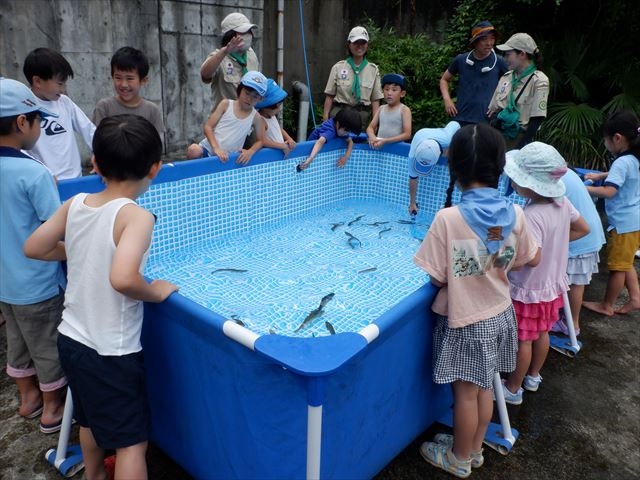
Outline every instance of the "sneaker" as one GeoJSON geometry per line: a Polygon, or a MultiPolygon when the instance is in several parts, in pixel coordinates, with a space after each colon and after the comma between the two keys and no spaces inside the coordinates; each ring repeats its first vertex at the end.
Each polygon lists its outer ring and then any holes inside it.
{"type": "MultiPolygon", "coordinates": [[[[450,447],[454,446],[453,445],[454,439],[453,435],[448,434],[444,433],[439,433],[434,436],[433,442],[450,447]]],[[[482,448],[480,451],[474,452],[470,452],[471,466],[473,468],[478,468],[482,466],[484,462],[483,452],[482,448]]]]}
{"type": "Polygon", "coordinates": [[[523,382],[523,388],[529,391],[533,392],[537,391],[542,381],[542,378],[539,374],[535,377],[528,375],[526,375],[523,382]]]}
{"type": "Polygon", "coordinates": [[[502,383],[502,388],[505,400],[505,402],[514,405],[518,405],[522,404],[523,400],[523,389],[519,388],[516,393],[510,392],[506,385],[504,381],[502,383]]]}
{"type": "Polygon", "coordinates": [[[424,442],[420,448],[420,452],[423,458],[429,463],[436,467],[440,468],[453,475],[459,478],[468,478],[471,474],[471,460],[462,461],[457,459],[449,446],[432,442],[424,442]]]}

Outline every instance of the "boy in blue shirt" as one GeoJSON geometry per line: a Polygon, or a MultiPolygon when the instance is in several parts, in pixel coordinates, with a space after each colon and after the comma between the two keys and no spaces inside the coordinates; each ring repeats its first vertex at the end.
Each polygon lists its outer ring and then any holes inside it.
{"type": "Polygon", "coordinates": [[[346,107],[341,110],[333,117],[324,122],[312,131],[307,140],[310,141],[315,140],[316,142],[308,158],[302,163],[297,166],[297,171],[299,172],[309,167],[315,157],[321,150],[325,143],[337,137],[344,138],[347,143],[347,148],[345,153],[337,162],[337,167],[344,167],[349,159],[353,146],[353,141],[350,134],[359,135],[362,130],[362,122],[359,112],[350,107],[346,107]]]}
{"type": "Polygon", "coordinates": [[[20,151],[32,148],[41,134],[41,118],[55,115],[39,105],[36,97],[25,85],[12,79],[0,78],[0,217],[2,221],[0,232],[0,309],[6,322],[7,344],[7,374],[14,379],[20,394],[19,414],[28,419],[40,417],[40,430],[44,433],[53,433],[60,430],[64,404],[63,395],[67,381],[59,362],[56,344],[57,336],[56,328],[61,319],[65,281],[60,263],[28,259],[23,252],[23,244],[29,235],[54,213],[61,203],[53,177],[45,165],[20,151]]]}

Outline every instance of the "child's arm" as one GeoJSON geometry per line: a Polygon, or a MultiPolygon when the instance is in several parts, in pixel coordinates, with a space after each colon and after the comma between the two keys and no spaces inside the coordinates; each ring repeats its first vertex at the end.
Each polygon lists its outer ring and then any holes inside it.
{"type": "Polygon", "coordinates": [[[351,137],[348,137],[346,140],[347,144],[347,148],[345,154],[338,160],[337,165],[339,167],[344,167],[349,159],[353,148],[353,141],[351,137]]]}
{"type": "Polygon", "coordinates": [[[298,166],[299,170],[303,170],[309,167],[312,162],[317,154],[319,153],[326,142],[326,138],[322,136],[317,139],[314,145],[310,154],[306,160],[298,166]]]}
{"type": "Polygon", "coordinates": [[[23,247],[24,253],[26,257],[40,260],[59,261],[66,260],[66,252],[64,246],[63,240],[65,233],[67,214],[71,200],[67,200],[50,218],[36,229],[27,239],[23,247]]]}
{"type": "Polygon", "coordinates": [[[256,134],[256,140],[252,146],[248,149],[241,149],[240,154],[237,159],[235,163],[242,164],[247,164],[255,153],[262,147],[264,143],[265,131],[265,123],[261,116],[256,113],[253,120],[253,127],[256,134]]]}
{"type": "Polygon", "coordinates": [[[376,148],[375,143],[378,139],[376,135],[379,123],[379,114],[380,110],[378,110],[373,116],[371,121],[366,130],[367,135],[370,148],[376,148]]]}
{"type": "Polygon", "coordinates": [[[281,128],[281,131],[286,144],[289,151],[289,153],[294,150],[297,144],[293,139],[284,129],[285,128],[281,128]]]}
{"type": "Polygon", "coordinates": [[[213,149],[213,153],[220,158],[221,162],[226,162],[228,159],[228,153],[221,149],[214,134],[214,129],[228,106],[228,99],[222,99],[212,114],[208,118],[203,127],[203,131],[206,137],[213,149]]]}
{"type": "Polygon", "coordinates": [[[576,240],[585,236],[590,233],[590,228],[584,217],[580,216],[579,218],[570,224],[570,233],[569,240],[571,241],[576,240]]]}
{"type": "Polygon", "coordinates": [[[80,135],[87,146],[92,150],[92,142],[94,133],[96,129],[96,126],[77,105],[70,100],[73,107],[72,120],[72,124],[74,131],[80,135]]]}
{"type": "MultiPolygon", "coordinates": [[[[262,122],[263,126],[264,137],[263,140],[263,147],[271,148],[281,150],[285,157],[290,151],[287,142],[277,142],[269,138],[268,131],[268,125],[264,118],[262,122]]],[[[283,134],[283,138],[287,138],[284,135],[285,131],[282,129],[283,134]]]]}
{"type": "Polygon", "coordinates": [[[608,172],[589,172],[584,175],[584,179],[587,180],[599,181],[604,179],[608,176],[608,172]]]}
{"type": "Polygon", "coordinates": [[[604,186],[588,186],[586,187],[590,195],[594,197],[603,198],[611,198],[616,195],[618,190],[614,187],[610,185],[606,185],[604,186]]]}
{"type": "Polygon", "coordinates": [[[114,289],[125,296],[138,300],[157,303],[163,301],[173,292],[178,290],[177,286],[164,280],[158,280],[148,283],[139,270],[143,257],[150,244],[155,220],[152,214],[136,204],[129,204],[121,208],[116,217],[113,234],[116,248],[112,262],[109,278],[111,284],[114,289]]]}

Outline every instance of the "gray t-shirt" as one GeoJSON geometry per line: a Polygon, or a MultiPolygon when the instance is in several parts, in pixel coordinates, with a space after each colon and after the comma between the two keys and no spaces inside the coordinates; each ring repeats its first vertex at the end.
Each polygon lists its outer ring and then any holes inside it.
{"type": "Polygon", "coordinates": [[[163,140],[164,141],[163,135],[165,130],[161,111],[156,104],[143,98],[137,107],[129,107],[120,103],[114,95],[110,97],[101,99],[96,105],[93,114],[92,121],[97,126],[103,118],[121,114],[131,114],[143,117],[150,121],[154,126],[163,140]]]}

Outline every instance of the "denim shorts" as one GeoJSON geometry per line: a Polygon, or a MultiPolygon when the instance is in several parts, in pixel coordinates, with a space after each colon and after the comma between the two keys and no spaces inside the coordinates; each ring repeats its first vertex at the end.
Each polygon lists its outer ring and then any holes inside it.
{"type": "Polygon", "coordinates": [[[120,356],[103,356],[93,349],[64,335],[58,334],[58,345],[60,360],[65,371],[73,397],[74,417],[79,425],[90,428],[98,446],[104,449],[115,449],[129,447],[148,440],[150,429],[150,417],[145,383],[144,362],[142,351],[120,356]]]}

